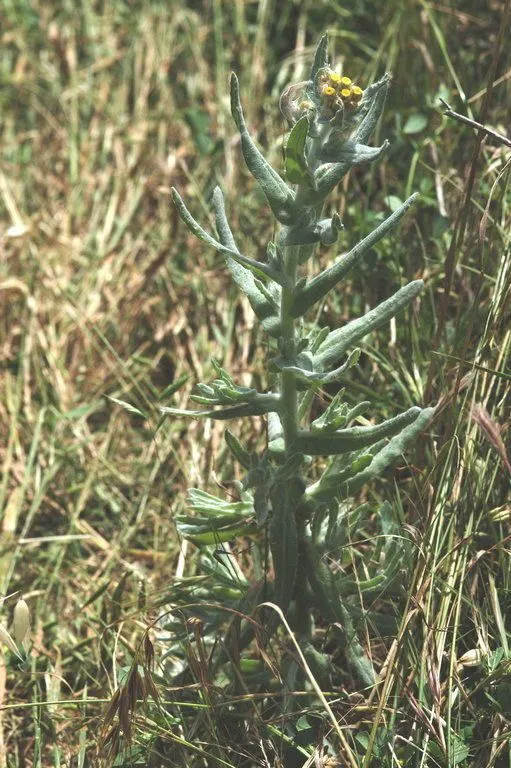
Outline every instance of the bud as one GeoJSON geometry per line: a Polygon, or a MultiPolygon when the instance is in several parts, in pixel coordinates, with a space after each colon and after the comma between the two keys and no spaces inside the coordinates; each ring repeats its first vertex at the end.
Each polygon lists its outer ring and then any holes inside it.
{"type": "Polygon", "coordinates": [[[0,642],[6,645],[12,652],[18,656],[20,656],[18,649],[14,641],[11,636],[7,630],[4,626],[0,624],[0,642]]]}
{"type": "Polygon", "coordinates": [[[29,608],[25,600],[21,599],[15,605],[13,619],[13,630],[14,636],[18,645],[22,644],[30,628],[30,613],[29,608]]]}

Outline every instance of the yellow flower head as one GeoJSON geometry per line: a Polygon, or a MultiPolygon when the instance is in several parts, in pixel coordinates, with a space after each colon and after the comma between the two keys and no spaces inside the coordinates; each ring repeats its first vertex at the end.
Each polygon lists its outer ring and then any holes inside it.
{"type": "Polygon", "coordinates": [[[347,88],[343,88],[340,92],[341,98],[344,100],[346,100],[350,98],[351,94],[351,89],[347,88]]]}
{"type": "Polygon", "coordinates": [[[342,79],[340,75],[332,71],[329,75],[329,79],[330,83],[334,86],[338,86],[341,82],[342,79]]]}
{"type": "Polygon", "coordinates": [[[347,76],[343,76],[340,80],[340,85],[341,85],[343,89],[349,88],[352,84],[352,80],[348,77],[347,76]]]}
{"type": "Polygon", "coordinates": [[[335,97],[336,93],[336,89],[330,86],[325,86],[322,91],[323,95],[329,98],[335,97]]]}
{"type": "Polygon", "coordinates": [[[363,90],[358,86],[354,86],[351,90],[351,97],[353,101],[358,102],[362,99],[363,94],[363,90]]]}

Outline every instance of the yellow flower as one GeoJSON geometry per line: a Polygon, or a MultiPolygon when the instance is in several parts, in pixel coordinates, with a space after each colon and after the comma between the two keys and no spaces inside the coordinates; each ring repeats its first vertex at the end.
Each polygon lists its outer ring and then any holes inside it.
{"type": "Polygon", "coordinates": [[[352,85],[352,81],[349,77],[345,76],[343,76],[340,80],[340,85],[341,85],[343,89],[348,88],[352,85]]]}
{"type": "Polygon", "coordinates": [[[351,90],[348,88],[343,88],[340,93],[341,96],[343,100],[349,99],[351,95],[351,90]]]}
{"type": "Polygon", "coordinates": [[[336,91],[333,87],[329,86],[325,86],[322,91],[323,95],[329,98],[331,98],[335,96],[336,95],[336,91]]]}
{"type": "Polygon", "coordinates": [[[363,90],[358,86],[353,86],[351,90],[351,97],[353,101],[357,102],[361,100],[363,95],[363,90]]]}

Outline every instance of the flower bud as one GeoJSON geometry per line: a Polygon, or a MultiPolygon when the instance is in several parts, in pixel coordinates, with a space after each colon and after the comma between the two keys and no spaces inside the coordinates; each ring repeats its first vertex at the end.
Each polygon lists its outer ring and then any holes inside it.
{"type": "Polygon", "coordinates": [[[13,619],[13,631],[16,642],[20,645],[22,644],[29,630],[30,624],[30,613],[29,608],[25,600],[21,599],[15,605],[13,619]]]}

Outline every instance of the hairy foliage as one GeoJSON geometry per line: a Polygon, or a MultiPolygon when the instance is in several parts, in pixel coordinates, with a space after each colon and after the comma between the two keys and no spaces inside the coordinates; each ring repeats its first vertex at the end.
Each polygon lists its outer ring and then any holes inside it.
{"type": "MultiPolygon", "coordinates": [[[[377,161],[388,149],[385,141],[379,149],[366,145],[383,110],[390,79],[388,74],[365,91],[329,67],[326,36],[318,44],[309,80],[287,88],[280,100],[280,110],[289,123],[284,160],[285,180],[267,162],[247,130],[236,75],[231,76],[231,112],[240,134],[243,159],[261,189],[279,226],[264,263],[240,253],[227,220],[222,193],[218,187],[212,195],[218,235],[209,235],[194,218],[175,189],[172,194],[180,216],[192,233],[222,254],[238,288],[245,293],[259,321],[271,337],[268,375],[275,385],[267,393],[239,385],[215,362],[218,379],[198,385],[193,399],[209,408],[191,411],[163,407],[163,413],[224,420],[268,414],[272,422],[272,437],[260,455],[252,454],[227,430],[227,447],[247,471],[238,502],[224,502],[219,499],[190,491],[190,502],[195,514],[176,518],[179,532],[207,551],[240,535],[255,537],[254,546],[261,546],[263,529],[267,530],[274,577],[268,588],[273,602],[283,611],[303,648],[313,649],[314,620],[336,625],[352,673],[365,685],[373,685],[377,676],[357,631],[361,612],[361,594],[382,594],[396,586],[396,572],[406,564],[408,548],[405,536],[383,554],[380,561],[364,581],[353,581],[336,563],[343,548],[349,547],[348,522],[350,499],[394,462],[427,425],[434,410],[415,407],[377,424],[360,416],[372,408],[370,400],[350,408],[339,393],[321,416],[311,419],[309,413],[319,387],[340,380],[358,361],[361,351],[356,345],[407,307],[424,288],[421,280],[409,283],[363,315],[336,329],[306,327],[305,318],[310,309],[334,290],[347,273],[359,263],[371,247],[395,227],[416,199],[413,195],[372,232],[330,266],[307,281],[299,271],[314,255],[317,245],[334,246],[343,223],[337,213],[325,218],[323,212],[328,195],[347,173],[358,164],[377,161]],[[313,482],[309,479],[311,457],[326,456],[327,464],[313,482]]],[[[244,594],[236,596],[229,606],[239,608],[251,587],[247,583],[244,594]]],[[[379,511],[383,527],[390,514],[387,502],[379,511]]],[[[269,635],[276,631],[274,618],[266,620],[269,635]]],[[[251,640],[250,631],[244,634],[245,647],[251,640]]]]}

